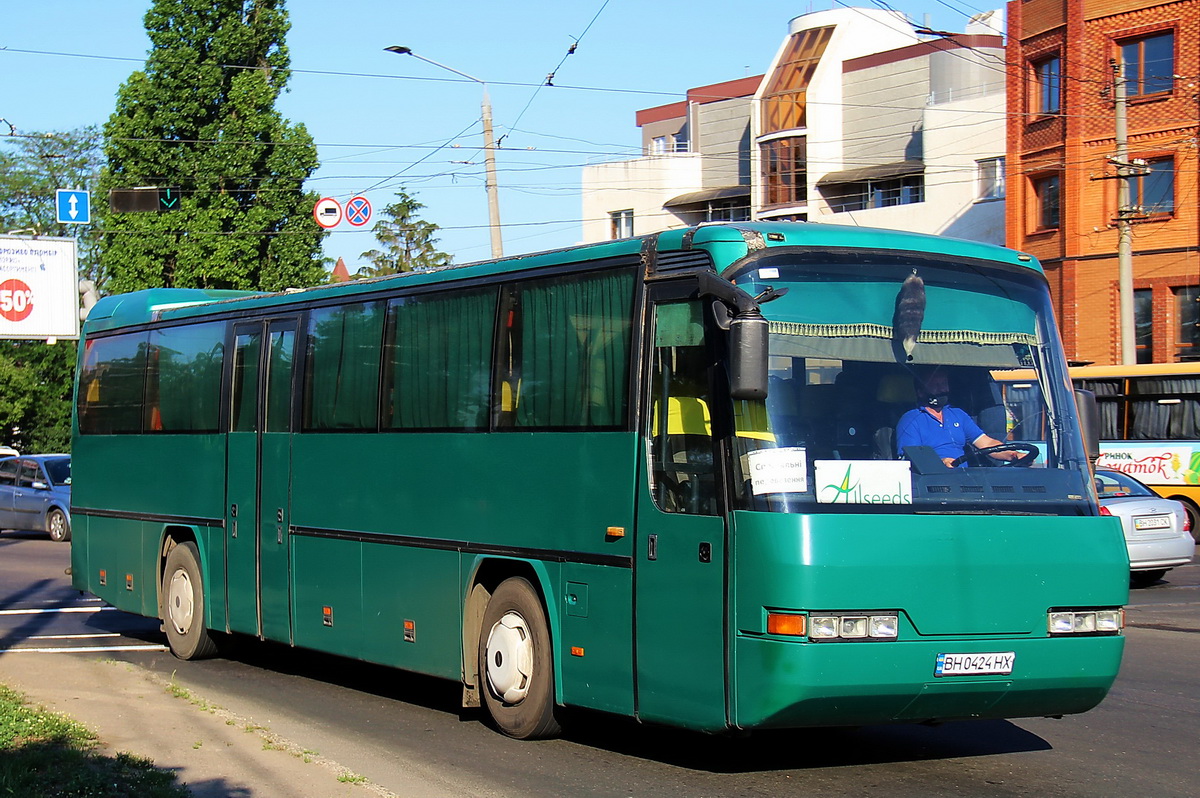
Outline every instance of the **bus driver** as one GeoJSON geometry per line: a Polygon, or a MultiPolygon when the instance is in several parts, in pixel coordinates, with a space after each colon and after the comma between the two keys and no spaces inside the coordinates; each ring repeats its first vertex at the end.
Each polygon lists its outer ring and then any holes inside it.
{"type": "MultiPolygon", "coordinates": [[[[897,451],[903,453],[906,447],[927,446],[932,448],[947,467],[954,467],[954,461],[965,454],[967,442],[979,449],[1004,445],[1000,441],[986,434],[968,413],[949,404],[949,377],[937,368],[922,379],[919,375],[913,379],[919,406],[905,413],[898,422],[896,430],[897,451]]],[[[1023,455],[1018,451],[990,452],[991,457],[1001,460],[1015,460],[1023,455]]]]}

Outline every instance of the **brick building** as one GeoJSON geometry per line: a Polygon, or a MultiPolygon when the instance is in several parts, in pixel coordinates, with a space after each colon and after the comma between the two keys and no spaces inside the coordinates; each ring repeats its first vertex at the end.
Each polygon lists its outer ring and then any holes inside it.
{"type": "Polygon", "coordinates": [[[1138,362],[1169,362],[1200,357],[1200,209],[1197,161],[1198,109],[1200,102],[1200,0],[1162,3],[1151,0],[1014,0],[1008,4],[1008,133],[1007,244],[1036,255],[1047,268],[1068,358],[1105,364],[1120,362],[1119,307],[1116,216],[1118,208],[1115,154],[1114,65],[1124,65],[1128,100],[1128,152],[1142,173],[1131,182],[1135,322],[1138,362]]]}

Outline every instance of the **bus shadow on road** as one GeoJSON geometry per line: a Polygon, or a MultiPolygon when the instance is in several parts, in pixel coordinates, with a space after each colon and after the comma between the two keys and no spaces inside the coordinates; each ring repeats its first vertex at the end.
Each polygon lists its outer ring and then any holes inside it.
{"type": "MultiPolygon", "coordinates": [[[[710,735],[639,723],[632,719],[583,710],[562,711],[563,735],[554,745],[577,745],[688,769],[718,773],[747,773],[949,759],[1048,750],[1052,747],[1046,740],[1006,720],[961,721],[935,725],[901,724],[852,728],[827,728],[756,732],[752,734],[710,735]]],[[[461,687],[457,682],[242,637],[222,639],[222,655],[244,665],[313,680],[458,717],[461,722],[486,723],[485,712],[460,708],[461,687]]]]}
{"type": "Polygon", "coordinates": [[[961,721],[936,725],[902,724],[853,728],[826,728],[763,731],[733,735],[706,735],[680,730],[638,724],[631,720],[584,713],[570,713],[565,720],[565,738],[572,742],[679,767],[718,773],[745,773],[796,770],[947,759],[1047,750],[1052,747],[1047,741],[1006,720],[961,721]]]}

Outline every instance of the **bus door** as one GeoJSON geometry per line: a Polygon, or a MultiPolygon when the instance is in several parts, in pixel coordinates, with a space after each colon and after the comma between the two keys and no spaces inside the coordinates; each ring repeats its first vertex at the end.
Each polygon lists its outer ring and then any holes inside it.
{"type": "Polygon", "coordinates": [[[228,445],[226,527],[226,556],[227,622],[229,630],[291,643],[288,528],[290,505],[291,440],[294,362],[297,323],[295,319],[261,321],[235,325],[232,367],[232,399],[228,445]]]}
{"type": "Polygon", "coordinates": [[[726,721],[725,612],[726,531],[719,498],[720,475],[716,466],[712,421],[713,343],[706,334],[705,301],[695,298],[695,283],[659,285],[652,288],[648,340],[650,396],[643,406],[642,441],[635,563],[635,628],[638,716],[645,720],[661,720],[692,727],[717,728],[726,721]]]}

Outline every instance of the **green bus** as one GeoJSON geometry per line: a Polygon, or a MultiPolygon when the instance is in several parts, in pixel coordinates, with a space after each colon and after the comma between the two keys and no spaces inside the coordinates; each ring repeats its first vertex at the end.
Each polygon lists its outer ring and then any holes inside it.
{"type": "Polygon", "coordinates": [[[464,706],[483,706],[501,732],[523,739],[555,734],[559,707],[578,707],[705,731],[1059,715],[1087,711],[1106,695],[1121,661],[1129,561],[1118,521],[1099,516],[1081,426],[1041,267],[1028,255],[976,243],[899,232],[798,223],[713,224],[550,252],[273,294],[157,289],[104,298],[90,311],[81,337],[73,447],[73,584],[124,611],[162,619],[170,647],[183,660],[213,655],[227,635],[247,635],[462,682],[464,706]],[[1032,368],[1048,418],[1043,439],[1008,443],[1024,453],[1005,465],[984,456],[950,469],[923,447],[894,452],[895,421],[913,405],[913,373],[936,366],[949,376],[955,403],[988,430],[997,400],[992,370],[1032,368]]]}

